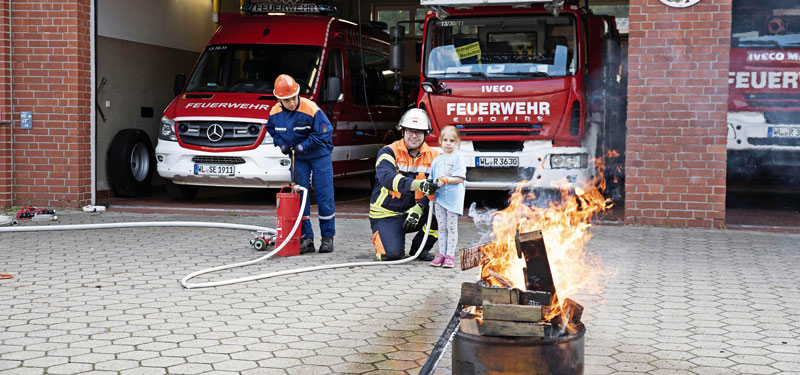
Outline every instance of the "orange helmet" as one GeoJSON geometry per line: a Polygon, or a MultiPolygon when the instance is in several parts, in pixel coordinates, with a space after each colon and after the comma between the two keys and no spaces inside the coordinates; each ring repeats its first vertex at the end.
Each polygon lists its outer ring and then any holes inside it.
{"type": "Polygon", "coordinates": [[[298,95],[300,90],[299,86],[292,77],[286,74],[280,74],[277,78],[274,84],[274,88],[273,93],[278,99],[288,99],[298,95]]]}

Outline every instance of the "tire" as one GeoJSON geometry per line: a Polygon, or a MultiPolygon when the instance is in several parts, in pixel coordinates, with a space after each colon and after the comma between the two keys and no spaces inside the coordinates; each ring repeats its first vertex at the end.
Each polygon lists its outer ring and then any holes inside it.
{"type": "Polygon", "coordinates": [[[155,163],[154,150],[148,135],[141,129],[124,129],[116,134],[112,141],[107,154],[109,175],[111,186],[116,195],[122,197],[138,197],[148,194],[154,171],[155,163]]]}
{"type": "Polygon", "coordinates": [[[199,189],[198,186],[190,185],[184,185],[176,184],[171,181],[167,180],[165,186],[167,192],[173,200],[180,201],[186,201],[193,200],[197,194],[199,189]]]}

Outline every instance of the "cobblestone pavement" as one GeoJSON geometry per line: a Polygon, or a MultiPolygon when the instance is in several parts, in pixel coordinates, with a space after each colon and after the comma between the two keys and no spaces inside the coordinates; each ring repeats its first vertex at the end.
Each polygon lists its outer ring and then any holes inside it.
{"type": "MultiPolygon", "coordinates": [[[[226,229],[174,228],[139,228],[85,231],[17,233],[0,233],[0,273],[14,274],[14,279],[0,280],[0,374],[417,374],[454,310],[462,281],[476,281],[476,270],[437,269],[420,262],[389,267],[359,267],[298,274],[228,286],[186,290],[177,281],[190,272],[212,266],[252,259],[263,254],[248,248],[249,232],[226,229]]],[[[800,235],[739,231],[596,226],[588,248],[616,273],[601,294],[574,297],[585,306],[585,374],[800,374],[800,294],[796,282],[800,260],[800,235]]],[[[276,258],[251,266],[221,272],[195,281],[229,278],[312,265],[372,260],[369,224],[365,219],[338,219],[335,253],[276,258]]],[[[60,224],[161,220],[200,220],[274,226],[274,217],[150,215],[107,212],[100,214],[60,213],[60,224]]],[[[485,229],[462,221],[460,245],[475,245],[485,229]]],[[[435,373],[450,374],[449,349],[435,373]]]]}

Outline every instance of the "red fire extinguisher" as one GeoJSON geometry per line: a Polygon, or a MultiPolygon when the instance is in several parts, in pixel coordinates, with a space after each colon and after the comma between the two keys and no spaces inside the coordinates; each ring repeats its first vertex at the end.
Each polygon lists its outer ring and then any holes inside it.
{"type": "MultiPolygon", "coordinates": [[[[292,184],[282,187],[276,196],[277,230],[277,234],[276,245],[280,245],[288,236],[294,224],[301,209],[302,198],[302,194],[295,189],[293,180],[294,176],[294,152],[292,155],[292,184]],[[290,191],[284,192],[287,188],[290,191]]],[[[301,224],[298,227],[287,243],[276,255],[283,256],[292,256],[300,254],[301,224]]]]}

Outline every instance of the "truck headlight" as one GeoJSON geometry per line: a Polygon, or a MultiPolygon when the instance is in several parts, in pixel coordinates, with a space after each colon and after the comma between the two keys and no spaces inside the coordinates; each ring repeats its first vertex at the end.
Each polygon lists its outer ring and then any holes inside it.
{"type": "Polygon", "coordinates": [[[159,132],[158,139],[163,140],[174,141],[178,141],[175,133],[175,121],[166,117],[162,117],[161,122],[161,127],[159,132]]]}
{"type": "Polygon", "coordinates": [[[272,144],[274,143],[273,138],[268,134],[270,133],[266,133],[264,138],[261,143],[262,145],[267,144],[272,144]]]}
{"type": "Polygon", "coordinates": [[[550,169],[582,169],[588,166],[588,154],[550,154],[550,169]]]}

